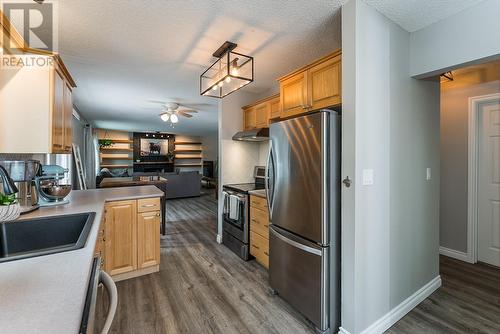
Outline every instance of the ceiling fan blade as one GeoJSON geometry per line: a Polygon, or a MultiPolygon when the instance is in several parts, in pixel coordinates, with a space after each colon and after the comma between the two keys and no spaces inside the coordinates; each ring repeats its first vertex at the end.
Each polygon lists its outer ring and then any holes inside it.
{"type": "Polygon", "coordinates": [[[183,116],[187,118],[191,118],[194,116],[189,114],[188,114],[183,111],[178,111],[178,114],[183,116]]]}
{"type": "Polygon", "coordinates": [[[189,104],[179,103],[183,106],[187,108],[194,109],[204,107],[214,106],[212,104],[206,103],[187,103],[189,104]]]}
{"type": "Polygon", "coordinates": [[[168,101],[154,100],[147,100],[147,102],[158,104],[166,104],[167,102],[168,101]]]}
{"type": "Polygon", "coordinates": [[[198,113],[198,112],[197,110],[187,109],[183,109],[178,111],[181,111],[185,113],[198,113]]]}

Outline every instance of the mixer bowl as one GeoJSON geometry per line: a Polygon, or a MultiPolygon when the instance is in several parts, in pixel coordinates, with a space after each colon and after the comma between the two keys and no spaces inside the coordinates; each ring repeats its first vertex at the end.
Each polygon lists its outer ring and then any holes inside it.
{"type": "Polygon", "coordinates": [[[41,190],[43,193],[42,195],[47,198],[51,200],[56,200],[54,201],[62,200],[70,193],[72,189],[71,185],[63,185],[48,184],[44,185],[41,185],[41,190]]]}

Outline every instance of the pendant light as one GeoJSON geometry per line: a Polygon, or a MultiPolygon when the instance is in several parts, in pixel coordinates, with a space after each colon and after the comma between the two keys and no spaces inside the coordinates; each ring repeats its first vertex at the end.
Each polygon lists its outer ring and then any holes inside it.
{"type": "Polygon", "coordinates": [[[222,98],[254,81],[254,61],[252,57],[231,51],[236,48],[237,44],[227,41],[212,54],[219,59],[200,75],[200,95],[213,97],[222,98]]]}

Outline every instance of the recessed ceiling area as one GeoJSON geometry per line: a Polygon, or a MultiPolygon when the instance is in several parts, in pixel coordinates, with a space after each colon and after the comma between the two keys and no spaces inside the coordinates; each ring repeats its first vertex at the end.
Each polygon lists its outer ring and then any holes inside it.
{"type": "Polygon", "coordinates": [[[363,0],[364,2],[377,9],[377,10],[409,32],[413,32],[423,28],[453,15],[477,4],[485,0],[363,0]]]}
{"type": "Polygon", "coordinates": [[[277,88],[276,78],[341,46],[340,35],[340,8],[343,1],[322,0],[304,1],[207,1],[178,1],[66,0],[59,3],[59,51],[78,85],[75,91],[75,105],[83,116],[98,127],[134,131],[165,131],[184,134],[203,135],[217,131],[217,115],[219,99],[199,96],[199,75],[215,60],[211,54],[226,40],[238,43],[235,51],[253,56],[255,60],[255,81],[243,89],[249,92],[260,93],[277,88]],[[183,119],[172,128],[170,124],[160,121],[161,106],[153,101],[177,102],[199,111],[192,119],[183,119]]]}

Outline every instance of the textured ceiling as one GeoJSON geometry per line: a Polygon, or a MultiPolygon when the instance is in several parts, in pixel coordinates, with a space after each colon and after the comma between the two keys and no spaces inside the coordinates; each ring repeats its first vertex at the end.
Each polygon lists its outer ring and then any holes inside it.
{"type": "Polygon", "coordinates": [[[413,32],[453,15],[465,9],[475,5],[485,0],[364,0],[364,2],[370,5],[409,32],[413,32]]]}
{"type": "Polygon", "coordinates": [[[342,1],[322,0],[294,1],[283,0],[221,1],[198,0],[194,1],[114,0],[65,0],[59,2],[59,50],[75,79],[78,86],[75,92],[75,103],[82,115],[100,127],[129,130],[158,130],[201,135],[216,131],[218,99],[199,96],[199,75],[213,60],[211,54],[226,40],[238,43],[237,52],[248,54],[255,57],[255,82],[244,89],[258,93],[263,92],[275,85],[275,78],[330,51],[340,47],[340,8],[342,1]],[[160,107],[149,100],[176,101],[196,107],[201,112],[190,120],[182,118],[174,129],[159,120],[160,107]]]}

